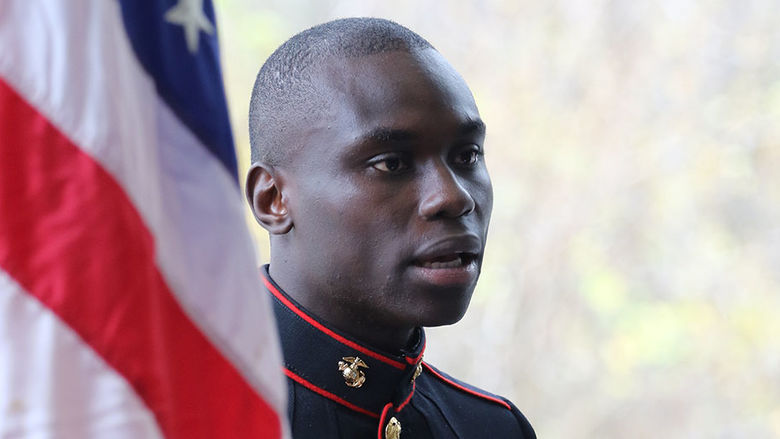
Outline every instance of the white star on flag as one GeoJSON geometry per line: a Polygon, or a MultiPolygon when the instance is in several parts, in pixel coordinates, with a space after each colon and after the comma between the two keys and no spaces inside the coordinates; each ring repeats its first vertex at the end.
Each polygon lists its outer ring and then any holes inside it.
{"type": "Polygon", "coordinates": [[[188,49],[193,54],[197,52],[199,43],[199,32],[203,31],[209,34],[214,34],[214,27],[203,12],[203,0],[178,0],[177,4],[166,12],[165,17],[165,21],[182,26],[183,28],[188,49]]]}

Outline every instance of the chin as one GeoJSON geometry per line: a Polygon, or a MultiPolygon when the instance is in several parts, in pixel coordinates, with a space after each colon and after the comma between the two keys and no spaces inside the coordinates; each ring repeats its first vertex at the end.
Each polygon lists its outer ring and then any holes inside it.
{"type": "Polygon", "coordinates": [[[451,325],[456,323],[461,320],[465,313],[465,311],[455,316],[439,317],[429,320],[425,323],[418,326],[429,327],[435,327],[451,325]]]}
{"type": "Polygon", "coordinates": [[[418,326],[431,327],[442,326],[454,324],[461,320],[467,311],[471,296],[469,293],[468,296],[459,300],[449,300],[444,303],[431,303],[436,309],[428,309],[424,315],[421,315],[419,321],[422,323],[418,326]]]}

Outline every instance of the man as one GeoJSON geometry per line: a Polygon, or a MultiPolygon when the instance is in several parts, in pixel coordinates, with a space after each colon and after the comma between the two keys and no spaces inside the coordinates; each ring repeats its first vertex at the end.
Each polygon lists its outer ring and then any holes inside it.
{"type": "Polygon", "coordinates": [[[492,205],[492,188],[482,155],[485,129],[470,91],[461,77],[427,41],[400,25],[381,19],[351,18],[322,24],[293,36],[271,55],[257,76],[250,106],[250,135],[253,163],[247,178],[247,197],[257,220],[271,235],[271,263],[263,269],[263,281],[274,298],[289,385],[289,414],[294,438],[473,438],[484,434],[498,438],[534,438],[534,432],[525,417],[507,400],[462,383],[422,361],[425,344],[423,327],[455,323],[464,315],[479,274],[492,205]]]}

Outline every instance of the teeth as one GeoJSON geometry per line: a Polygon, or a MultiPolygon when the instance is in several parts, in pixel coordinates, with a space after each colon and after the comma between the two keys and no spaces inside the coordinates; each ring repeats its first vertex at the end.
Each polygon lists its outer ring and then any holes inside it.
{"type": "Polygon", "coordinates": [[[462,258],[459,256],[451,261],[445,262],[427,262],[423,264],[424,269],[425,268],[439,269],[446,268],[456,268],[462,266],[462,258]]]}

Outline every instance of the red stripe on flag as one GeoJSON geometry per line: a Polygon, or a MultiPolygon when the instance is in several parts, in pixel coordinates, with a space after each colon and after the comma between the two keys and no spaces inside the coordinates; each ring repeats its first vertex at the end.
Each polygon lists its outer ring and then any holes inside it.
{"type": "Polygon", "coordinates": [[[185,314],[166,284],[155,264],[154,239],[121,187],[102,167],[71,142],[4,82],[0,80],[0,255],[0,266],[32,295],[54,312],[126,379],[153,413],[166,438],[234,437],[279,438],[282,430],[277,414],[244,379],[237,370],[208,340],[185,314]]]}

